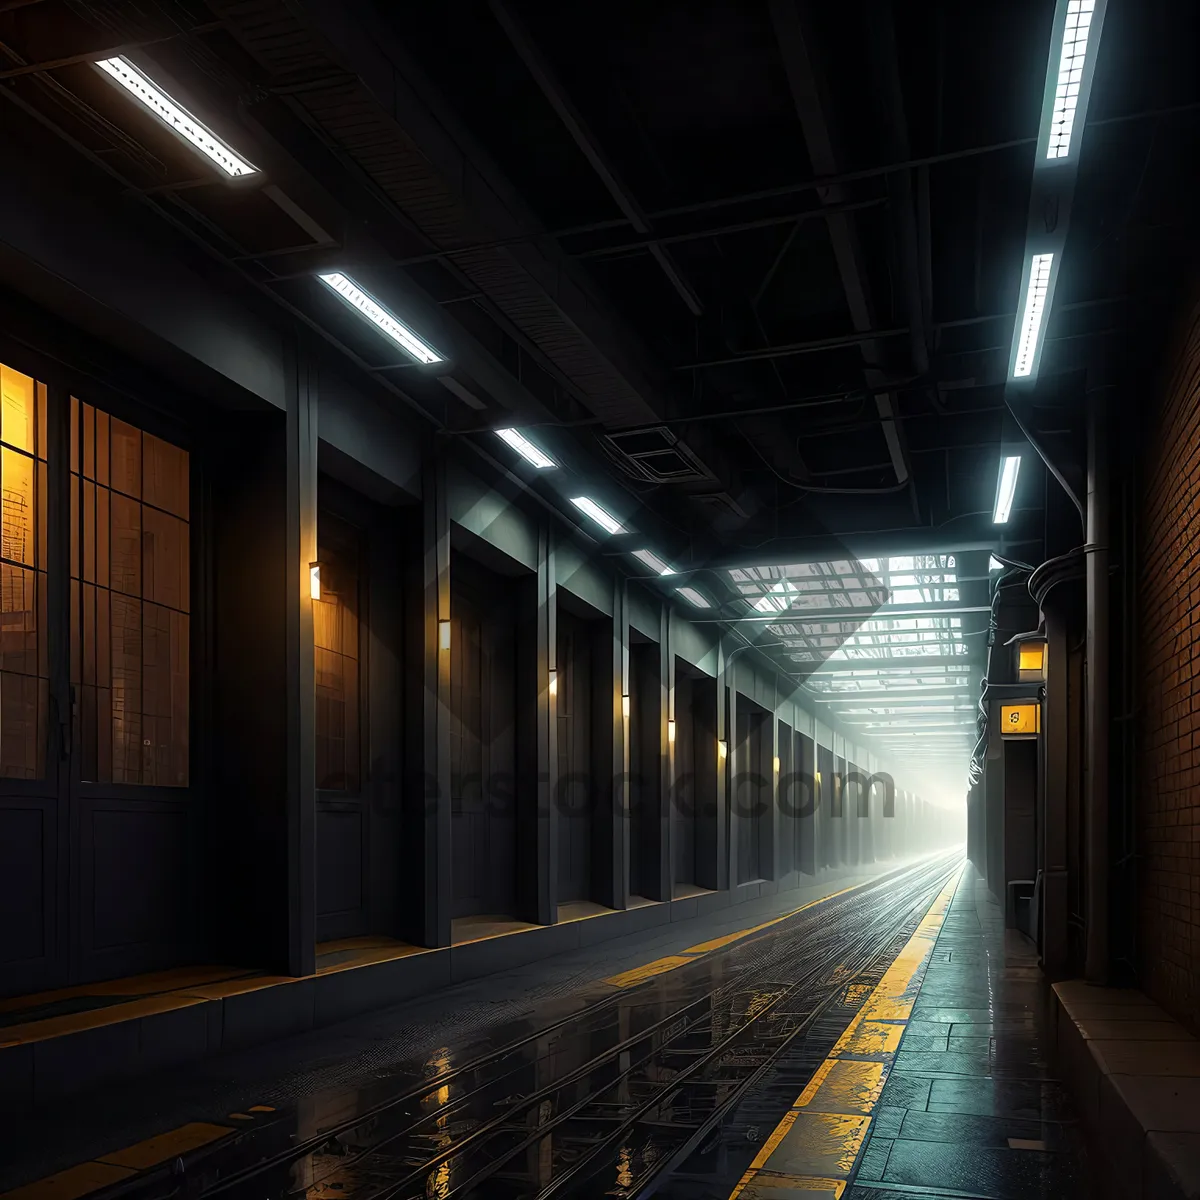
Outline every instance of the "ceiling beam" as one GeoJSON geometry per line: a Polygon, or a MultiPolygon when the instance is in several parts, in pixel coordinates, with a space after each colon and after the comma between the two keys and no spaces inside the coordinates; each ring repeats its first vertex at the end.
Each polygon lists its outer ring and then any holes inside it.
{"type": "MultiPolygon", "coordinates": [[[[802,127],[812,168],[820,176],[836,175],[838,167],[825,106],[820,94],[812,55],[795,0],[767,0],[797,115],[802,127]]],[[[827,226],[854,329],[860,333],[872,330],[874,323],[868,281],[861,250],[848,214],[829,212],[827,226]]],[[[903,436],[896,417],[896,400],[893,393],[879,389],[873,395],[899,487],[906,484],[917,519],[920,515],[912,476],[903,445],[903,436]]],[[[864,378],[871,389],[883,387],[883,372],[875,365],[883,361],[879,346],[871,341],[863,344],[864,378]]],[[[817,193],[824,204],[839,205],[844,201],[842,189],[833,185],[817,193]]]]}
{"type": "MultiPolygon", "coordinates": [[[[609,194],[637,233],[647,235],[652,232],[648,218],[618,174],[616,167],[607,157],[529,33],[502,0],[490,0],[491,11],[543,94],[609,194]]],[[[703,315],[703,304],[662,243],[652,240],[645,245],[671,285],[695,318],[703,315]]]]}
{"type": "MultiPolygon", "coordinates": [[[[913,656],[902,659],[859,659],[812,664],[808,677],[855,671],[885,671],[899,676],[919,667],[973,666],[966,655],[951,656],[937,655],[913,656]]],[[[808,664],[796,664],[803,667],[808,664]]]]}

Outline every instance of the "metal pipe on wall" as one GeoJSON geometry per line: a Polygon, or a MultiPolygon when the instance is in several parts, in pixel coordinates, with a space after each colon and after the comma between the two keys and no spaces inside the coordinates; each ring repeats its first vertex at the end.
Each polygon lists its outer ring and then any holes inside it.
{"type": "Polygon", "coordinates": [[[1109,514],[1106,391],[1093,392],[1088,409],[1088,439],[1086,541],[1092,549],[1087,556],[1086,583],[1087,614],[1086,629],[1086,786],[1084,810],[1085,913],[1086,917],[1085,974],[1089,982],[1106,983],[1109,971],[1109,556],[1109,514]]]}

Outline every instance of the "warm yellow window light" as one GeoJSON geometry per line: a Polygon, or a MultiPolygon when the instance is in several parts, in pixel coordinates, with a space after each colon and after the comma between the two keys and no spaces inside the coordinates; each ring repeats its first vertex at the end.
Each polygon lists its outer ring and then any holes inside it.
{"type": "Polygon", "coordinates": [[[1019,645],[1019,656],[1018,669],[1022,671],[1043,671],[1045,659],[1045,644],[1040,642],[1030,642],[1019,645]]]}
{"type": "Polygon", "coordinates": [[[675,743],[676,731],[675,719],[669,719],[667,723],[667,737],[668,743],[673,745],[675,743]]]}
{"type": "Polygon", "coordinates": [[[321,564],[317,561],[309,563],[309,572],[310,598],[315,601],[321,600],[321,564]]]}
{"type": "Polygon", "coordinates": [[[718,741],[718,758],[720,762],[724,762],[727,758],[728,752],[728,744],[724,739],[718,741]]]}
{"type": "Polygon", "coordinates": [[[628,720],[630,716],[630,697],[627,693],[622,696],[622,713],[623,719],[628,720]]]}
{"type": "Polygon", "coordinates": [[[439,649],[448,651],[451,646],[451,622],[448,620],[439,620],[438,624],[439,630],[439,649]]]}

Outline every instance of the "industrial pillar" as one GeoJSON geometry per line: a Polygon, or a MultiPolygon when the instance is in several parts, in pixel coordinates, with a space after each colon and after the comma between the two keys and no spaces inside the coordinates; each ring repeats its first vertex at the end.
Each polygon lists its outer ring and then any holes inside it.
{"type": "Polygon", "coordinates": [[[420,598],[420,605],[406,623],[408,661],[421,664],[421,670],[406,672],[407,747],[405,764],[410,802],[405,813],[408,844],[421,847],[405,878],[402,903],[410,918],[407,925],[418,944],[432,948],[451,945],[452,891],[452,826],[449,730],[451,717],[450,668],[453,646],[445,646],[451,626],[450,581],[450,541],[445,464],[440,454],[429,454],[422,472],[422,499],[416,543],[406,556],[409,572],[408,595],[420,598]]]}
{"type": "Polygon", "coordinates": [[[520,588],[519,602],[522,615],[517,631],[517,767],[521,785],[517,790],[517,911],[523,919],[540,924],[552,924],[557,918],[558,851],[556,791],[558,778],[557,697],[549,682],[557,677],[557,600],[553,535],[547,521],[539,524],[536,570],[520,588]],[[525,726],[521,718],[527,707],[532,710],[532,726],[525,726]]]}

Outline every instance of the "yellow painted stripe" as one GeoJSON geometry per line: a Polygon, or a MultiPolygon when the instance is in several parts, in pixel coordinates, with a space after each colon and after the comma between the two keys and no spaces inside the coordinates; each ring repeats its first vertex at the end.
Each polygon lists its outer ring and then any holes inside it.
{"type": "Polygon", "coordinates": [[[685,956],[675,955],[659,959],[608,978],[604,981],[618,988],[630,987],[694,960],[685,956]]]}
{"type": "Polygon", "coordinates": [[[75,1200],[101,1188],[117,1183],[137,1173],[133,1170],[99,1162],[86,1162],[3,1194],[0,1200],[75,1200]]]}
{"type": "Polygon", "coordinates": [[[778,1124],[732,1192],[731,1199],[749,1200],[770,1190],[794,1190],[800,1194],[840,1197],[868,1135],[872,1116],[919,993],[921,981],[961,875],[961,866],[932,904],[910,938],[883,975],[794,1104],[778,1124]],[[780,1164],[785,1160],[790,1170],[784,1173],[770,1171],[770,1161],[786,1141],[780,1164]]]}
{"type": "Polygon", "coordinates": [[[97,1160],[78,1164],[66,1170],[28,1184],[0,1196],[0,1200],[76,1200],[100,1189],[133,1177],[140,1171],[145,1171],[219,1140],[233,1132],[231,1127],[202,1122],[192,1122],[178,1128],[101,1156],[97,1160]]]}
{"type": "Polygon", "coordinates": [[[630,987],[695,960],[699,956],[724,948],[741,939],[762,931],[789,919],[807,910],[866,886],[873,880],[845,888],[807,903],[767,921],[691,946],[679,954],[664,957],[640,967],[606,978],[603,982],[619,988],[630,987]]]}
{"type": "Polygon", "coordinates": [[[101,1155],[97,1161],[138,1171],[150,1169],[170,1159],[176,1158],[223,1138],[234,1131],[231,1127],[203,1122],[190,1122],[176,1129],[150,1138],[123,1149],[101,1155]]]}

